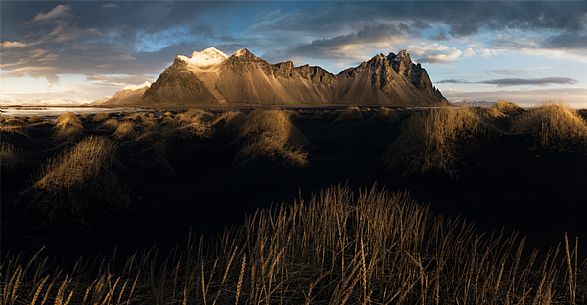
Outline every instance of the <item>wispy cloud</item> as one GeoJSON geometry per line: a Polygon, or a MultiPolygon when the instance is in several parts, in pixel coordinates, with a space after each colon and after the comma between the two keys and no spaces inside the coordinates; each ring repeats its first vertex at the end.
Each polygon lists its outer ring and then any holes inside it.
{"type": "Polygon", "coordinates": [[[38,22],[45,22],[57,19],[63,18],[69,15],[71,11],[71,7],[68,5],[64,5],[60,4],[55,7],[51,10],[47,12],[42,12],[38,14],[34,17],[33,21],[38,22]]]}
{"type": "Polygon", "coordinates": [[[575,84],[578,82],[575,79],[566,77],[546,77],[542,78],[508,78],[494,79],[478,81],[469,81],[462,79],[446,79],[435,82],[441,84],[446,84],[450,83],[455,84],[486,84],[495,85],[499,87],[530,85],[538,86],[542,85],[561,84],[569,85],[570,84],[575,84]]]}

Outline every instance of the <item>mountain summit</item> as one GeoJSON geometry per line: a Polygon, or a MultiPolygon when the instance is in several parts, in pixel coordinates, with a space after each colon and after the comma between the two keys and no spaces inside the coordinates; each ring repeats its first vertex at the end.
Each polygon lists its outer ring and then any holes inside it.
{"type": "MultiPolygon", "coordinates": [[[[200,51],[194,51],[190,57],[178,55],[172,65],[165,69],[158,78],[144,93],[138,104],[147,105],[199,105],[260,104],[283,105],[316,105],[337,104],[360,105],[416,105],[427,106],[447,104],[447,100],[442,95],[433,85],[425,69],[419,64],[413,63],[407,50],[402,50],[397,54],[391,53],[387,55],[379,54],[355,67],[343,71],[335,75],[317,66],[302,65],[297,67],[290,61],[272,64],[257,56],[244,47],[229,56],[215,48],[211,47],[200,51]]],[[[123,104],[118,98],[116,101],[106,101],[105,104],[123,104]]]]}

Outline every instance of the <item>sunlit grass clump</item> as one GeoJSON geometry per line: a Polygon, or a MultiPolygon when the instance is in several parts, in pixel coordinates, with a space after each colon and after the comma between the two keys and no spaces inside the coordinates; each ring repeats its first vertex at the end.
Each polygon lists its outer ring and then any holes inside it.
{"type": "Polygon", "coordinates": [[[531,109],[526,113],[513,121],[513,131],[531,135],[540,146],[547,148],[563,150],[570,149],[574,147],[584,147],[587,143],[587,124],[583,118],[574,110],[562,104],[546,104],[541,106],[531,109]]]}
{"type": "Polygon", "coordinates": [[[524,240],[513,233],[479,234],[473,226],[458,219],[434,216],[428,207],[419,204],[405,194],[391,194],[375,190],[354,194],[348,188],[329,188],[307,202],[300,201],[268,210],[261,210],[246,219],[243,225],[212,239],[189,240],[187,244],[165,256],[157,248],[121,259],[80,259],[73,267],[61,268],[53,264],[47,264],[42,253],[29,261],[13,256],[0,262],[3,273],[3,304],[43,304],[42,300],[69,300],[58,304],[239,304],[243,305],[278,304],[483,304],[495,305],[508,304],[533,305],[562,304],[584,304],[587,300],[585,265],[577,257],[579,243],[564,239],[563,246],[544,253],[524,248],[524,240]]]}
{"type": "Polygon", "coordinates": [[[393,171],[399,171],[407,174],[435,172],[452,173],[454,162],[458,159],[460,145],[463,145],[466,140],[480,133],[483,128],[479,118],[471,108],[438,108],[424,110],[409,117],[402,127],[400,135],[391,144],[384,155],[384,166],[393,171]]]}
{"type": "Polygon", "coordinates": [[[92,121],[98,123],[103,122],[108,119],[109,119],[111,115],[109,112],[103,111],[105,112],[99,112],[95,113],[92,117],[92,121]]]}
{"type": "Polygon", "coordinates": [[[83,134],[84,128],[82,123],[75,113],[67,112],[62,114],[57,118],[55,126],[55,139],[58,141],[74,141],[78,139],[83,134]]]}
{"type": "Polygon", "coordinates": [[[116,130],[120,124],[120,121],[114,118],[112,118],[105,120],[100,126],[100,128],[112,131],[116,130]]]}
{"type": "Polygon", "coordinates": [[[216,132],[223,132],[233,136],[237,136],[242,127],[246,122],[248,117],[245,113],[238,111],[229,111],[220,115],[213,120],[212,125],[216,132]]]}
{"type": "Polygon", "coordinates": [[[338,117],[332,122],[337,123],[343,123],[361,121],[364,119],[363,113],[361,109],[360,108],[355,106],[351,106],[346,108],[338,114],[338,117]]]}
{"type": "Polygon", "coordinates": [[[249,114],[247,119],[241,126],[238,136],[238,140],[242,146],[238,152],[236,157],[238,162],[245,163],[249,161],[261,158],[267,158],[271,160],[282,162],[285,166],[299,167],[303,167],[307,165],[307,154],[303,148],[309,146],[309,142],[305,137],[294,125],[289,115],[284,110],[255,110],[249,114]]]}
{"type": "Polygon", "coordinates": [[[514,103],[506,101],[498,101],[490,107],[484,108],[479,108],[481,114],[486,116],[491,119],[499,119],[508,117],[520,114],[524,112],[523,108],[520,107],[514,103]]]}
{"type": "Polygon", "coordinates": [[[3,121],[0,124],[0,133],[3,135],[27,135],[28,127],[28,122],[20,118],[7,117],[3,117],[3,121]]]}
{"type": "Polygon", "coordinates": [[[183,138],[199,137],[202,138],[209,137],[211,134],[211,127],[212,121],[214,117],[213,114],[208,112],[201,109],[191,109],[175,116],[174,120],[177,127],[174,130],[174,135],[183,138]]]}
{"type": "Polygon", "coordinates": [[[51,221],[65,220],[85,223],[91,217],[124,207],[128,204],[128,197],[124,188],[117,176],[113,171],[113,166],[115,161],[116,145],[105,137],[95,137],[91,136],[84,139],[69,149],[48,161],[31,189],[22,201],[26,204],[31,204],[32,208],[51,221]]]}
{"type": "Polygon", "coordinates": [[[113,134],[114,136],[120,140],[131,140],[135,138],[137,136],[136,125],[134,122],[130,121],[126,121],[119,124],[113,134]]]}

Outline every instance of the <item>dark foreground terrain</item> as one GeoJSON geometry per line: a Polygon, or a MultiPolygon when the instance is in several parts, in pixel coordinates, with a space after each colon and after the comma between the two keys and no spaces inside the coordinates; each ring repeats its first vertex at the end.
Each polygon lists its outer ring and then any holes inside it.
{"type": "Polygon", "coordinates": [[[389,109],[379,108],[213,111],[200,110],[97,114],[81,116],[68,113],[56,118],[2,118],[2,252],[5,294],[1,304],[31,303],[37,291],[52,302],[128,304],[251,304],[255,303],[328,304],[392,302],[398,304],[578,304],[587,300],[584,269],[587,204],[587,125],[581,113],[554,104],[526,111],[506,102],[490,108],[389,109]],[[43,251],[29,263],[33,253],[44,247],[43,251]],[[46,255],[55,263],[42,262],[46,255]],[[100,252],[105,260],[93,259],[100,252]],[[19,261],[14,254],[26,253],[19,261]]]}

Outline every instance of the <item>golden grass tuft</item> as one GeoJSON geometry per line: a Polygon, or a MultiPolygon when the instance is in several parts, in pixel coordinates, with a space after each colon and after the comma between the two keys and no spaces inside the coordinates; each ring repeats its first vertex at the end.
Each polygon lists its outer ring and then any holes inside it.
{"type": "Polygon", "coordinates": [[[2,296],[7,300],[4,304],[25,304],[24,300],[69,299],[71,304],[240,304],[244,305],[281,304],[516,304],[524,305],[583,304],[587,301],[587,278],[584,273],[587,264],[577,258],[579,243],[565,237],[563,246],[543,252],[525,247],[524,239],[514,233],[501,232],[480,234],[474,226],[458,218],[435,216],[429,207],[420,204],[404,193],[390,193],[373,188],[355,193],[345,187],[335,187],[324,190],[310,199],[259,211],[246,218],[243,224],[213,238],[188,239],[185,247],[175,249],[167,255],[160,255],[160,248],[139,252],[121,261],[116,258],[81,258],[73,267],[47,266],[43,252],[26,261],[14,254],[0,261],[3,272],[2,296]]]}
{"type": "Polygon", "coordinates": [[[136,129],[136,125],[134,122],[130,121],[127,121],[120,123],[114,132],[113,135],[120,140],[130,140],[134,139],[137,135],[136,129]]]}
{"type": "Polygon", "coordinates": [[[106,138],[89,136],[91,137],[86,138],[67,151],[56,158],[51,159],[47,165],[40,178],[35,184],[36,187],[50,190],[66,188],[81,184],[85,181],[103,172],[106,167],[110,166],[115,150],[114,144],[106,138]]]}
{"type": "Polygon", "coordinates": [[[54,136],[57,141],[74,141],[81,137],[83,133],[84,129],[83,125],[77,115],[71,112],[67,112],[62,114],[57,118],[55,126],[55,134],[54,136]]]}
{"type": "Polygon", "coordinates": [[[303,149],[311,144],[305,137],[293,124],[289,115],[285,112],[281,110],[255,110],[249,114],[247,119],[240,128],[237,139],[242,145],[236,157],[237,162],[243,163],[260,158],[267,158],[271,160],[280,160],[285,166],[300,167],[304,167],[308,164],[307,154],[303,149]]]}
{"type": "Polygon", "coordinates": [[[113,142],[106,138],[90,136],[82,140],[74,146],[57,156],[49,160],[43,169],[33,187],[29,192],[27,202],[31,204],[32,208],[51,221],[67,220],[87,224],[91,218],[114,210],[122,209],[128,206],[129,198],[126,190],[113,171],[113,165],[115,161],[116,147],[113,142]]]}
{"type": "Polygon", "coordinates": [[[481,132],[482,128],[479,118],[471,108],[437,108],[424,110],[409,117],[402,127],[401,133],[389,147],[384,155],[384,164],[390,171],[398,170],[406,174],[437,172],[451,173],[453,165],[459,153],[459,146],[465,140],[481,132]]]}
{"type": "Polygon", "coordinates": [[[31,116],[27,118],[28,123],[30,124],[34,124],[42,122],[43,120],[40,116],[36,115],[31,115],[31,116]]]}
{"type": "Polygon", "coordinates": [[[523,113],[525,110],[514,103],[506,101],[502,101],[500,100],[490,107],[484,108],[479,108],[480,115],[484,116],[490,119],[499,119],[509,117],[523,113]]]}
{"type": "Polygon", "coordinates": [[[355,106],[350,106],[352,107],[347,107],[346,109],[339,113],[338,117],[332,122],[337,124],[342,123],[361,121],[364,119],[363,113],[361,109],[360,108],[355,106]]]}
{"type": "Polygon", "coordinates": [[[110,118],[111,114],[112,113],[108,112],[104,111],[105,112],[99,112],[95,113],[92,117],[92,120],[97,123],[101,123],[110,118]]]}
{"type": "Polygon", "coordinates": [[[212,125],[216,131],[220,130],[226,132],[231,135],[236,136],[238,135],[243,126],[247,120],[248,116],[244,113],[239,111],[229,111],[222,114],[213,120],[212,125]]]}
{"type": "Polygon", "coordinates": [[[104,129],[113,131],[117,129],[120,124],[120,121],[114,118],[112,118],[105,120],[100,127],[104,129]]]}
{"type": "Polygon", "coordinates": [[[546,104],[532,109],[514,120],[512,131],[531,135],[538,144],[545,148],[564,150],[579,146],[582,147],[587,144],[587,124],[577,111],[563,104],[546,104]]]}
{"type": "Polygon", "coordinates": [[[3,122],[0,123],[0,132],[3,134],[12,134],[27,135],[28,128],[29,126],[28,122],[20,118],[6,117],[5,117],[3,122]]]}
{"type": "Polygon", "coordinates": [[[211,136],[211,125],[214,117],[212,113],[199,109],[191,109],[187,111],[179,114],[174,117],[171,125],[176,127],[169,132],[171,137],[186,138],[190,138],[194,137],[205,138],[211,136]]]}

